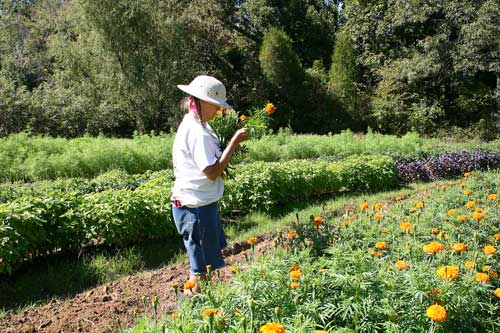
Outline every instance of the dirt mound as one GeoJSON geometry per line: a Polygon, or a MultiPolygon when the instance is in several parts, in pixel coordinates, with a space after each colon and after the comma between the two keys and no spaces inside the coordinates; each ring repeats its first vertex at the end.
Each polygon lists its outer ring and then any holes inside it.
{"type": "MultiPolygon", "coordinates": [[[[189,276],[189,263],[186,261],[156,270],[126,277],[83,292],[70,299],[59,301],[55,300],[45,305],[31,308],[19,314],[5,316],[0,321],[0,331],[8,333],[49,332],[116,332],[123,328],[133,326],[137,318],[145,314],[146,310],[142,299],[146,296],[146,304],[150,306],[152,297],[157,296],[159,301],[159,311],[165,313],[172,313],[176,307],[178,299],[171,288],[173,284],[183,285],[189,276]]],[[[231,280],[230,266],[235,264],[240,265],[246,261],[243,251],[250,247],[244,242],[234,244],[224,250],[226,267],[221,270],[220,278],[223,283],[231,280]]],[[[255,255],[262,255],[273,248],[273,239],[261,237],[255,248],[255,255]]]]}

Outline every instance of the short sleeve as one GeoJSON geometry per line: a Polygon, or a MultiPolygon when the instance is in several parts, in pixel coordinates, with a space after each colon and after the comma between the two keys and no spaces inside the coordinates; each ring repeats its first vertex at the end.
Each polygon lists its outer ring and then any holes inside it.
{"type": "Polygon", "coordinates": [[[213,137],[206,133],[196,135],[192,142],[191,151],[192,156],[196,165],[201,171],[205,170],[209,166],[215,165],[220,154],[220,149],[217,140],[213,137]]]}

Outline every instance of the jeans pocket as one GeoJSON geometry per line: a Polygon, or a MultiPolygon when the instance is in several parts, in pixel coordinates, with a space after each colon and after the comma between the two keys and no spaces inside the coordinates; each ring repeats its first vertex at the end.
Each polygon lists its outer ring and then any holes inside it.
{"type": "Polygon", "coordinates": [[[187,239],[191,237],[196,219],[195,214],[191,213],[186,207],[182,207],[178,208],[173,206],[173,215],[176,228],[178,232],[182,237],[187,239]]]}

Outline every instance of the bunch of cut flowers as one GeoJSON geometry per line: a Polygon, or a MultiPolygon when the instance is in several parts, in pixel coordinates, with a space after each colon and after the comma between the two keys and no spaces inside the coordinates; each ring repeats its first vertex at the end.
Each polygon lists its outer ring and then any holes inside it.
{"type": "MultiPolygon", "coordinates": [[[[250,139],[259,139],[270,132],[271,115],[276,111],[276,107],[271,103],[268,102],[263,108],[255,107],[248,111],[247,114],[238,114],[234,109],[219,111],[214,118],[210,121],[210,125],[220,141],[220,147],[222,151],[226,148],[235,132],[239,129],[245,127],[249,129],[250,139]]],[[[242,154],[249,150],[243,144],[241,148],[236,154],[242,154]]],[[[232,168],[230,164],[228,169],[232,168]]],[[[230,175],[230,173],[226,173],[226,175],[230,175]]]]}

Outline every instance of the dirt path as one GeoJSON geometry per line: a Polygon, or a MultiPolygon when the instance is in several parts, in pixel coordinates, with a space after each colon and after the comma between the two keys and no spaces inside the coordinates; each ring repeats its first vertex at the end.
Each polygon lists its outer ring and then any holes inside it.
{"type": "MultiPolygon", "coordinates": [[[[189,264],[188,261],[171,265],[157,270],[126,277],[100,286],[77,295],[73,298],[65,300],[55,300],[46,305],[31,308],[19,314],[8,315],[0,320],[0,332],[11,333],[46,332],[117,332],[119,329],[118,320],[123,328],[133,326],[137,317],[142,316],[145,312],[142,298],[146,296],[148,306],[154,296],[158,297],[160,311],[164,313],[172,313],[176,306],[177,298],[171,288],[173,284],[181,285],[187,280],[189,273],[189,264]]],[[[224,251],[226,267],[220,271],[221,281],[226,282],[231,281],[230,265],[245,263],[244,251],[250,247],[244,242],[233,244],[224,251]]],[[[270,251],[274,247],[272,239],[261,237],[255,248],[256,255],[261,255],[270,251]]]]}

